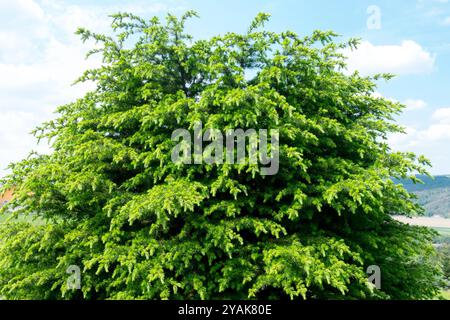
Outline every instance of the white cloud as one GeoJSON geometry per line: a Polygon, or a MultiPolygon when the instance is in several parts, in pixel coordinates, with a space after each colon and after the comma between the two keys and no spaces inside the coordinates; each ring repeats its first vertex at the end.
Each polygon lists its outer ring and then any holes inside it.
{"type": "Polygon", "coordinates": [[[406,105],[406,111],[410,111],[423,109],[427,107],[427,103],[425,101],[418,99],[408,99],[404,101],[403,104],[406,105]]]}
{"type": "Polygon", "coordinates": [[[433,119],[439,123],[444,124],[450,124],[450,108],[442,108],[435,110],[432,116],[433,119]]]}
{"type": "MultiPolygon", "coordinates": [[[[403,110],[404,112],[409,111],[421,110],[427,107],[427,103],[424,101],[420,99],[410,99],[412,98],[402,101],[401,103],[407,107],[403,110]]],[[[383,98],[395,103],[401,102],[397,100],[397,99],[385,96],[379,92],[373,92],[372,95],[375,98],[383,98]]]]}
{"type": "Polygon", "coordinates": [[[431,116],[431,122],[425,129],[418,130],[412,127],[406,127],[406,134],[393,134],[390,141],[392,145],[405,147],[415,145],[425,145],[431,142],[445,141],[450,139],[450,108],[441,108],[435,110],[431,116]]]}
{"type": "Polygon", "coordinates": [[[32,112],[18,111],[10,110],[12,111],[2,111],[0,119],[0,147],[1,155],[0,159],[3,170],[8,163],[15,161],[19,161],[29,154],[32,149],[41,153],[45,153],[49,151],[48,145],[44,142],[36,146],[36,139],[29,133],[36,124],[36,120],[44,120],[48,114],[41,113],[39,116],[32,112]]]}
{"type": "Polygon", "coordinates": [[[46,152],[49,148],[44,144],[38,147],[34,138],[29,134],[37,125],[53,117],[52,112],[57,106],[70,102],[81,96],[92,87],[90,84],[71,86],[73,82],[84,70],[94,67],[100,63],[100,57],[85,59],[86,52],[92,47],[88,44],[84,45],[74,33],[78,27],[82,26],[97,32],[105,32],[109,29],[110,21],[109,14],[120,11],[132,12],[141,15],[151,14],[168,9],[169,4],[165,4],[140,1],[122,5],[70,5],[60,0],[0,0],[0,165],[0,176],[5,173],[5,168],[10,162],[22,159],[32,150],[46,152]]]}
{"type": "MultiPolygon", "coordinates": [[[[100,32],[108,32],[111,20],[109,17],[112,13],[121,12],[131,12],[137,15],[155,14],[156,13],[169,10],[169,5],[165,3],[146,1],[137,1],[133,3],[124,3],[120,5],[86,5],[82,6],[76,5],[64,5],[62,1],[48,0],[44,1],[45,7],[54,12],[49,17],[50,22],[61,28],[69,35],[73,34],[77,28],[82,27],[100,32]]],[[[172,11],[180,10],[182,7],[172,8],[172,11]]]]}
{"type": "Polygon", "coordinates": [[[447,142],[450,138],[450,123],[440,123],[436,124],[433,124],[425,130],[420,132],[419,139],[420,140],[424,142],[442,141],[447,140],[447,142]]]}
{"type": "Polygon", "coordinates": [[[414,74],[420,74],[429,73],[434,69],[435,57],[415,42],[410,40],[405,40],[399,45],[374,45],[367,41],[362,42],[358,48],[352,51],[348,50],[344,53],[348,56],[347,64],[349,73],[358,70],[362,75],[372,75],[378,73],[391,73],[399,75],[414,74]]]}
{"type": "Polygon", "coordinates": [[[20,13],[24,18],[24,16],[33,18],[38,19],[44,19],[44,12],[40,6],[35,1],[31,0],[17,0],[13,1],[7,0],[0,0],[0,9],[3,13],[7,12],[8,13],[20,13]]]}
{"type": "Polygon", "coordinates": [[[388,140],[389,145],[394,149],[397,150],[406,150],[415,144],[414,138],[417,134],[417,130],[415,128],[408,126],[404,126],[404,129],[405,133],[396,133],[389,135],[388,140]]]}
{"type": "MultiPolygon", "coordinates": [[[[429,124],[422,129],[418,129],[410,126],[405,127],[406,134],[393,134],[388,137],[388,144],[395,150],[415,152],[417,154],[423,154],[428,157],[433,165],[432,172],[435,174],[449,174],[448,167],[448,159],[450,159],[450,108],[441,108],[435,110],[431,115],[429,124]]],[[[424,119],[424,121],[428,121],[428,119],[424,119]]]]}

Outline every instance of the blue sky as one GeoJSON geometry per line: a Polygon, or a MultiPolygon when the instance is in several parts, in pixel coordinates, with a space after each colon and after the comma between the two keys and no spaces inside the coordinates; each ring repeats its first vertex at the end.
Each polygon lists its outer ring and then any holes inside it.
{"type": "Polygon", "coordinates": [[[101,32],[107,32],[110,20],[106,15],[119,11],[128,11],[146,17],[163,16],[168,12],[179,14],[189,9],[197,10],[201,18],[192,20],[188,25],[189,31],[198,39],[229,31],[243,32],[257,12],[267,12],[273,16],[266,27],[274,31],[291,30],[305,36],[315,29],[333,30],[342,35],[343,40],[349,37],[360,37],[363,41],[359,50],[349,53],[349,70],[359,69],[364,75],[379,72],[391,72],[398,75],[388,83],[381,82],[377,94],[407,104],[407,109],[397,120],[404,125],[408,134],[390,136],[389,141],[394,149],[424,154],[431,159],[434,166],[430,171],[435,174],[450,174],[450,0],[397,0],[393,1],[335,0],[300,1],[296,0],[218,0],[214,1],[198,0],[137,0],[123,1],[101,0],[96,1],[78,0],[0,0],[0,175],[4,174],[7,163],[22,159],[33,149],[48,153],[48,147],[44,145],[36,146],[36,142],[28,133],[41,122],[53,117],[52,112],[58,105],[72,101],[91,88],[88,84],[71,88],[70,83],[85,69],[98,65],[98,59],[84,61],[84,56],[90,45],[83,45],[73,33],[79,25],[101,32]]]}

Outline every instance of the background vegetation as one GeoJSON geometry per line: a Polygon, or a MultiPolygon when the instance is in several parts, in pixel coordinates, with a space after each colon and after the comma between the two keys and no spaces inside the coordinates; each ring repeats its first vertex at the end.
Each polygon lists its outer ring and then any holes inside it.
{"type": "Polygon", "coordinates": [[[420,175],[417,177],[425,183],[421,184],[415,184],[409,180],[399,180],[398,182],[403,184],[406,189],[418,196],[418,203],[424,207],[427,216],[431,216],[438,215],[446,218],[450,218],[450,177],[446,176],[439,176],[431,177],[420,175]]]}

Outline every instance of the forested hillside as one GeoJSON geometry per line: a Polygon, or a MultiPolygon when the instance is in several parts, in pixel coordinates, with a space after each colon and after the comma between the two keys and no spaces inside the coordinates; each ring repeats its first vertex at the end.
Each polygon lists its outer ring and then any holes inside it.
{"type": "Polygon", "coordinates": [[[432,178],[422,175],[417,177],[425,183],[423,184],[415,184],[409,180],[402,180],[398,182],[404,185],[407,190],[414,193],[419,197],[418,201],[425,209],[428,216],[439,215],[445,217],[450,218],[450,176],[436,176],[432,178]]]}

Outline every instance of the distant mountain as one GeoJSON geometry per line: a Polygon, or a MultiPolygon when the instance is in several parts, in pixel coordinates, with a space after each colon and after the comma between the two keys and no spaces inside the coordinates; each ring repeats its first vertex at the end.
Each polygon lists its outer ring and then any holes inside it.
{"type": "Polygon", "coordinates": [[[450,176],[443,175],[439,176],[435,176],[431,178],[427,176],[423,175],[417,175],[417,177],[425,183],[423,184],[414,184],[410,179],[404,180],[397,180],[397,182],[403,184],[408,191],[412,192],[421,191],[439,188],[450,188],[450,176]]]}
{"type": "Polygon", "coordinates": [[[450,218],[450,176],[436,176],[432,178],[421,175],[417,177],[425,183],[423,184],[415,184],[410,180],[398,180],[395,182],[402,184],[408,191],[418,195],[418,201],[425,209],[428,216],[437,215],[450,218]]]}

